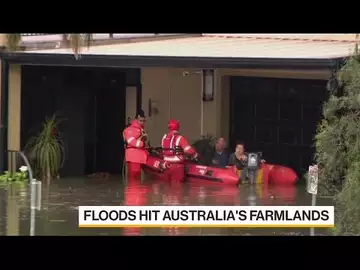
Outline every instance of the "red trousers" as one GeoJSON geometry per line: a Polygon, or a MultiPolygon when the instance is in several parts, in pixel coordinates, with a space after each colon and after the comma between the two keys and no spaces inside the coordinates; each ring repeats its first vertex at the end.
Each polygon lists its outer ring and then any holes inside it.
{"type": "Polygon", "coordinates": [[[141,173],[143,164],[139,163],[129,162],[127,162],[127,165],[128,177],[132,179],[140,179],[141,177],[141,173]]]}
{"type": "Polygon", "coordinates": [[[130,178],[141,178],[141,171],[143,168],[143,166],[150,168],[155,171],[160,172],[162,171],[162,167],[164,167],[164,163],[160,158],[151,156],[148,156],[147,159],[146,164],[130,162],[127,162],[128,176],[130,178]]]}
{"type": "Polygon", "coordinates": [[[170,164],[168,169],[164,172],[164,180],[172,181],[177,182],[184,182],[185,180],[185,168],[184,164],[180,163],[174,163],[170,164]]]}

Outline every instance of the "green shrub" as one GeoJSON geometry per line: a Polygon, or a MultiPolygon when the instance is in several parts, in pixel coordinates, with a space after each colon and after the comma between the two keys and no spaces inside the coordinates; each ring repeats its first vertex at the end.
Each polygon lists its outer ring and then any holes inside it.
{"type": "Polygon", "coordinates": [[[360,234],[360,64],[357,47],[355,53],[345,64],[339,72],[339,76],[340,88],[335,92],[330,93],[330,97],[323,107],[323,114],[324,118],[320,124],[318,130],[316,137],[316,154],[319,167],[319,186],[321,193],[334,194],[336,215],[336,227],[335,234],[360,234]]]}
{"type": "Polygon", "coordinates": [[[19,168],[19,172],[13,172],[5,171],[4,174],[0,175],[0,183],[4,183],[19,182],[25,182],[29,180],[28,169],[26,166],[22,166],[19,168]]]}

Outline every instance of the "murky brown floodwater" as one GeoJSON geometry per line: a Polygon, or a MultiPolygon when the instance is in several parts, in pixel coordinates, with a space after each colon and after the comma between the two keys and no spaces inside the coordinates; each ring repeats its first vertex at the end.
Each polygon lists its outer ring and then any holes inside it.
{"type": "MultiPolygon", "coordinates": [[[[42,211],[37,211],[35,235],[167,235],[309,235],[309,229],[247,229],[225,228],[161,228],[157,229],[150,228],[142,229],[132,228],[126,229],[118,228],[102,229],[78,228],[77,221],[78,217],[77,207],[81,205],[119,205],[123,204],[134,205],[311,205],[311,198],[302,187],[258,187],[244,186],[240,188],[190,184],[172,184],[153,181],[147,181],[143,184],[136,182],[125,183],[119,178],[105,180],[84,178],[82,179],[63,179],[57,180],[48,187],[43,185],[42,200],[42,211]]],[[[7,186],[0,186],[0,235],[29,235],[30,228],[29,189],[27,185],[17,183],[7,186]]],[[[318,199],[318,205],[332,205],[330,200],[318,199]]],[[[316,229],[317,234],[327,234],[327,229],[316,229]]]]}

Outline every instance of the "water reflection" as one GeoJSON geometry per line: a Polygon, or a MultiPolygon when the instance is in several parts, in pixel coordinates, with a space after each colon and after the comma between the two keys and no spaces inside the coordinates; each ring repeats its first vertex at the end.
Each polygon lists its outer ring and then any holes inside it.
{"type": "Polygon", "coordinates": [[[20,211],[19,200],[18,191],[14,185],[11,185],[7,191],[7,221],[7,235],[10,236],[19,235],[20,229],[19,231],[20,223],[20,211]]]}
{"type": "Polygon", "coordinates": [[[22,210],[26,204],[27,198],[27,185],[22,183],[12,183],[14,184],[0,186],[0,235],[16,236],[20,234],[20,223],[23,218],[24,214],[22,210]]]}
{"type": "MultiPolygon", "coordinates": [[[[108,228],[101,229],[97,228],[78,228],[77,219],[77,206],[82,205],[187,205],[310,205],[310,197],[302,188],[292,187],[285,187],[243,186],[239,188],[231,186],[184,184],[174,184],[155,181],[130,181],[124,182],[117,178],[110,178],[106,180],[86,178],[82,179],[60,179],[48,186],[44,186],[42,192],[42,210],[36,214],[36,235],[167,235],[249,235],[308,234],[308,229],[248,229],[226,228],[108,228]]],[[[7,186],[0,187],[0,235],[29,235],[30,213],[28,187],[23,185],[14,184],[7,186]]],[[[319,200],[319,204],[329,204],[329,201],[319,200]]],[[[326,231],[317,230],[317,233],[325,233],[326,231]]]]}

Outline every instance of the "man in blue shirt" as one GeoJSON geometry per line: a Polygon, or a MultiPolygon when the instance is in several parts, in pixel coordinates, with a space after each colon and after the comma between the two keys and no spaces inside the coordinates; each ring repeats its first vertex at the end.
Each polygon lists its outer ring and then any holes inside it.
{"type": "Polygon", "coordinates": [[[228,166],[229,156],[229,155],[226,149],[226,142],[224,138],[219,138],[216,142],[215,149],[212,161],[213,164],[224,167],[228,166]]]}

